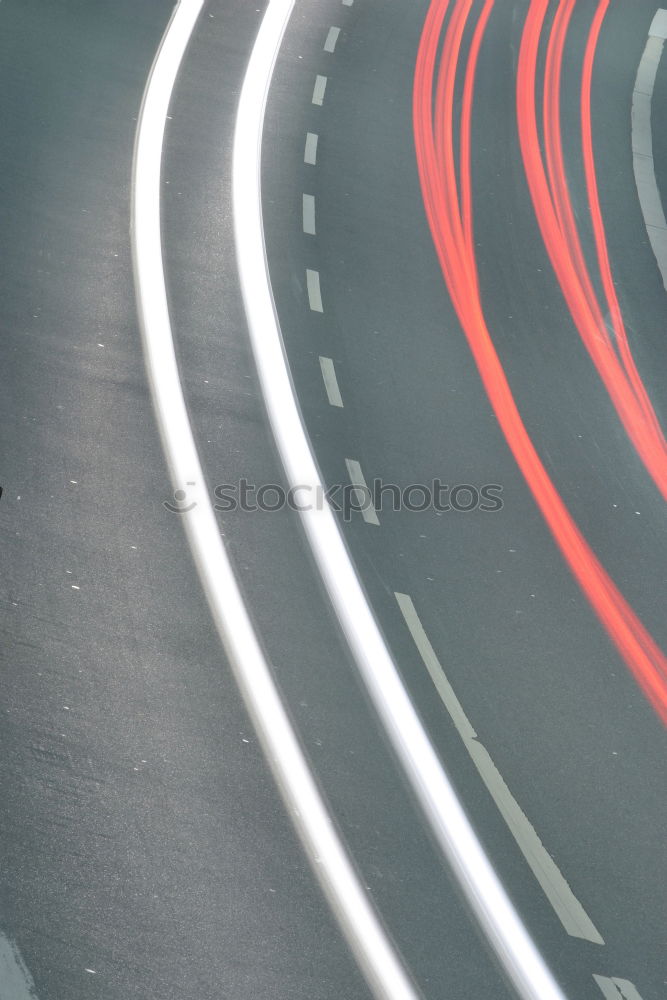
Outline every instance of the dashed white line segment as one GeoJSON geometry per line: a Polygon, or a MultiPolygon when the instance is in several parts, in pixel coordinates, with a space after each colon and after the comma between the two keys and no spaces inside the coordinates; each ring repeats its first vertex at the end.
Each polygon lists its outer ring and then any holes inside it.
{"type": "Polygon", "coordinates": [[[355,488],[356,498],[356,505],[359,509],[365,522],[379,527],[380,522],[375,509],[372,504],[372,495],[367,483],[359,461],[346,458],[345,461],[351,484],[355,488]]]}
{"type": "Polygon", "coordinates": [[[642,999],[637,989],[632,982],[616,977],[611,978],[606,976],[594,975],[593,977],[606,1000],[642,1000],[642,999]]]}
{"type": "Polygon", "coordinates": [[[319,361],[326,392],[329,403],[333,406],[341,408],[344,406],[336,374],[334,363],[331,358],[320,356],[319,361]]]}
{"type": "Polygon", "coordinates": [[[310,132],[307,132],[304,153],[304,163],[311,165],[316,165],[317,158],[318,134],[310,132]]]}
{"type": "Polygon", "coordinates": [[[341,29],[338,27],[330,27],[324,45],[324,51],[330,53],[334,53],[341,29]]]}
{"type": "Polygon", "coordinates": [[[320,283],[320,276],[318,271],[311,269],[306,269],[306,280],[307,292],[310,309],[315,312],[323,313],[323,306],[320,283]]]}
{"type": "Polygon", "coordinates": [[[515,799],[465,713],[430,642],[410,596],[397,592],[395,596],[406,623],[433,683],[478,771],[535,876],[568,934],[603,945],[604,941],[552,858],[546,850],[534,828],[515,799]]]}
{"type": "Polygon", "coordinates": [[[304,233],[308,235],[316,235],[315,220],[315,197],[310,194],[303,194],[302,207],[302,221],[304,233]]]}
{"type": "Polygon", "coordinates": [[[323,75],[318,74],[315,81],[312,99],[312,103],[319,106],[323,105],[324,97],[327,84],[327,77],[323,75]]]}

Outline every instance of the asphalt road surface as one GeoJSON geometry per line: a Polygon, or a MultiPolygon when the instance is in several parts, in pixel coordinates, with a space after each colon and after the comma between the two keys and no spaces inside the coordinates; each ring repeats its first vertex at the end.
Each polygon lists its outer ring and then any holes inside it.
{"type": "MultiPolygon", "coordinates": [[[[550,70],[547,42],[568,2],[494,0],[480,47],[470,121],[473,246],[446,240],[453,214],[428,210],[428,184],[453,192],[418,154],[420,38],[439,0],[298,0],[275,65],[266,112],[261,183],[268,268],[298,404],[325,484],[348,486],[361,470],[367,483],[431,485],[466,486],[496,486],[499,510],[354,510],[339,522],[366,593],[412,700],[509,895],[568,999],[655,1000],[667,996],[664,677],[658,673],[667,645],[663,454],[657,424],[667,425],[665,290],[647,230],[633,171],[632,91],[657,6],[579,0],[564,40],[560,114],[536,102],[541,147],[559,125],[567,199],[607,329],[613,325],[596,251],[580,119],[581,71],[595,17],[604,12],[593,64],[590,107],[599,199],[610,266],[635,369],[621,371],[583,321],[569,309],[584,274],[569,239],[544,231],[520,132],[531,18],[548,8],[537,59],[538,89],[550,70]],[[478,331],[465,306],[477,292],[499,363],[543,468],[588,546],[574,551],[522,459],[522,444],[473,355],[478,331]],[[638,620],[652,639],[656,681],[649,698],[649,665],[618,637],[638,620]],[[590,551],[616,587],[605,618],[590,551]]],[[[0,7],[0,219],[2,647],[0,750],[0,1000],[204,1000],[359,1000],[371,996],[319,888],[273,782],[214,627],[178,512],[151,403],[136,307],[129,233],[133,152],[142,94],[174,5],[167,1],[2,0],[0,7]]],[[[427,1000],[514,996],[444,864],[362,686],[296,513],[222,512],[218,521],[255,626],[315,775],[391,939],[427,1000]]],[[[241,86],[266,3],[207,0],[194,30],[168,111],[161,189],[165,272],[180,375],[208,487],[287,483],[272,438],[252,354],[237,272],[231,178],[235,118],[241,86]]],[[[651,101],[655,181],[667,191],[667,57],[660,62],[651,101]]],[[[463,78],[482,3],[472,3],[453,93],[456,158],[466,105],[463,78]]]]}

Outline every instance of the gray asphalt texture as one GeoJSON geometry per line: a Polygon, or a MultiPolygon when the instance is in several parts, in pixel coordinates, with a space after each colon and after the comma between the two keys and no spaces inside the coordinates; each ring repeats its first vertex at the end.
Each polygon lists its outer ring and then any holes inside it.
{"type": "MultiPolygon", "coordinates": [[[[178,516],[162,507],[171,492],[149,397],[135,312],[129,240],[130,177],[137,109],[172,3],[4,0],[0,6],[0,208],[0,378],[2,687],[0,701],[0,931],[18,943],[41,1000],[207,1000],[366,1000],[368,992],[326,907],[273,786],[209,617],[178,516]]],[[[271,277],[299,400],[326,482],[343,482],[347,456],[387,482],[500,482],[505,504],[502,513],[384,514],[379,530],[356,520],[344,529],[364,584],[417,706],[481,836],[535,938],[572,999],[599,1000],[592,973],[629,978],[646,1000],[665,996],[664,732],[565,568],[502,440],[444,287],[423,213],[413,153],[410,104],[415,52],[428,3],[299,1],[281,52],[268,108],[264,150],[264,210],[271,277]],[[606,940],[604,948],[568,938],[518,851],[435,693],[392,598],[394,589],[410,593],[460,700],[507,782],[606,940]],[[334,357],[346,409],[327,406],[317,358],[334,357]],[[304,290],[305,267],[321,270],[325,315],[310,314],[304,290]],[[301,233],[301,194],[317,195],[317,238],[301,233]],[[318,166],[302,164],[307,130],[319,132],[318,166]],[[324,107],[310,104],[315,72],[330,76],[324,107]],[[334,56],[321,51],[331,23],[343,28],[334,56]]],[[[510,996],[438,857],[375,722],[317,579],[294,514],[238,514],[220,519],[244,592],[300,735],[360,871],[426,998],[510,996]]],[[[526,4],[499,1],[482,54],[474,122],[476,231],[483,293],[492,331],[525,420],[561,491],[600,558],[665,649],[665,547],[656,493],[619,427],[564,307],[533,217],[516,138],[511,71],[526,4]]],[[[163,172],[165,264],[183,383],[208,483],[282,482],[252,362],[236,275],[230,199],[231,140],[238,93],[262,9],[239,0],[210,0],[196,29],[170,109],[163,172]]],[[[667,416],[664,297],[635,194],[629,132],[632,85],[654,7],[612,5],[601,40],[593,107],[602,199],[616,281],[638,363],[663,424],[667,416]]],[[[572,30],[581,43],[593,3],[583,2],[572,30]]],[[[573,194],[584,207],[582,180],[571,152],[573,194]]],[[[574,149],[574,97],[563,120],[574,149]]],[[[653,106],[667,94],[663,63],[653,106]]]]}

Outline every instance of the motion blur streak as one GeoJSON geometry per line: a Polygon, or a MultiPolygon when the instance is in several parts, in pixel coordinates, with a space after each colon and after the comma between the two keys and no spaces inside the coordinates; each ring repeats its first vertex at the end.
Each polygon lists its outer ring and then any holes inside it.
{"type": "Polygon", "coordinates": [[[535,110],[535,93],[537,56],[548,0],[533,0],[526,20],[520,53],[517,80],[517,107],[520,143],[531,197],[546,247],[572,317],[630,439],[662,495],[667,500],[667,445],[645,389],[634,363],[613,285],[598,197],[593,154],[590,106],[590,91],[595,48],[609,0],[600,0],[587,43],[581,90],[582,136],[587,190],[590,204],[599,264],[621,362],[611,341],[583,254],[570,198],[565,171],[560,123],[560,97],[562,60],[568,26],[576,0],[561,0],[554,17],[545,60],[543,115],[546,173],[540,152],[535,110]]]}
{"type": "MultiPolygon", "coordinates": [[[[562,993],[514,908],[469,821],[407,691],[370,606],[331,507],[325,505],[319,509],[300,510],[300,518],[313,556],[346,640],[374,708],[443,857],[447,860],[476,921],[522,1000],[565,1000],[562,993]]],[[[238,269],[249,333],[270,425],[289,485],[308,484],[321,491],[324,487],[302,419],[287,360],[269,272],[265,244],[262,198],[262,141],[266,102],[275,63],[295,0],[270,0],[248,65],[238,107],[233,154],[233,210],[238,269]]],[[[396,975],[385,962],[370,973],[387,983],[387,997],[398,995],[389,988],[396,975]]]]}
{"type": "MultiPolygon", "coordinates": [[[[182,518],[185,530],[216,627],[268,762],[309,861],[375,997],[379,1000],[418,1000],[419,993],[412,984],[362,884],[323,799],[282,700],[230,563],[207,491],[180,379],[169,312],[163,261],[160,185],[163,141],[171,97],[184,54],[204,4],[204,0],[180,0],[167,27],[147,84],[137,127],[132,193],[132,237],[137,299],[147,370],[157,420],[174,487],[191,481],[197,501],[182,518]]],[[[245,78],[238,113],[241,125],[258,97],[263,112],[263,52],[260,41],[273,57],[292,9],[292,0],[269,4],[245,78]]]]}
{"type": "MultiPolygon", "coordinates": [[[[614,584],[581,534],[543,465],[522,420],[485,320],[479,293],[473,242],[463,229],[472,225],[463,219],[458,194],[454,154],[454,88],[463,35],[472,0],[455,0],[445,33],[433,103],[434,82],[439,43],[450,0],[433,0],[427,14],[416,60],[413,96],[413,112],[416,155],[425,209],[442,272],[492,406],[513,455],[566,562],[629,669],[661,719],[667,724],[667,659],[614,584]]],[[[537,52],[545,2],[531,6],[520,51],[518,89],[528,109],[521,112],[524,127],[535,120],[534,82],[537,52]]],[[[546,187],[538,146],[523,138],[532,177],[538,179],[538,194],[547,200],[547,212],[558,230],[546,187]]],[[[462,108],[461,134],[469,134],[473,86],[470,81],[462,108]]],[[[469,191],[470,160],[461,163],[462,188],[469,191]]],[[[577,305],[586,305],[582,288],[573,282],[577,305]]],[[[475,59],[482,38],[479,33],[469,58],[475,59]]],[[[470,157],[470,141],[461,142],[464,153],[470,157]]],[[[570,257],[562,254],[569,263],[563,265],[571,270],[570,257]]],[[[481,17],[489,16],[485,6],[481,17]]]]}
{"type": "Polygon", "coordinates": [[[600,207],[593,149],[591,114],[591,89],[594,58],[603,21],[609,5],[609,0],[601,0],[593,19],[583,62],[581,92],[581,117],[583,156],[588,196],[599,266],[604,290],[610,310],[612,325],[622,361],[647,420],[663,443],[662,432],[644,385],[634,364],[611,272],[611,267],[607,247],[605,230],[600,207]]]}
{"type": "MultiPolygon", "coordinates": [[[[469,168],[471,157],[471,126],[474,85],[479,53],[484,34],[495,0],[486,0],[472,38],[465,76],[462,103],[460,149],[461,215],[463,224],[465,245],[469,259],[474,260],[472,196],[471,172],[469,168]]],[[[477,287],[477,268],[473,268],[476,289],[477,287]]]]}

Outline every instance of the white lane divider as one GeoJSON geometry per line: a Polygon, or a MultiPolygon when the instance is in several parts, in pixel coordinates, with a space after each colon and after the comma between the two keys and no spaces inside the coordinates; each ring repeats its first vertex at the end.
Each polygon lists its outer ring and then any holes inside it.
{"type": "MultiPolygon", "coordinates": [[[[481,929],[522,1000],[564,1000],[564,996],[514,908],[487,857],[436,754],[404,686],[365,595],[332,510],[328,505],[299,514],[310,546],[344,634],[372,702],[438,846],[449,865],[481,929]]],[[[311,449],[294,392],[273,297],[265,248],[261,199],[261,149],[266,102],[274,67],[295,0],[270,0],[247,69],[239,103],[233,153],[233,213],[239,274],[251,341],[269,420],[290,486],[308,484],[314,492],[325,489],[311,449]]],[[[368,950],[358,958],[379,995],[395,996],[397,988],[390,970],[368,965],[368,950]]]]}
{"type": "Polygon", "coordinates": [[[568,934],[599,944],[605,944],[601,936],[550,855],[546,850],[534,828],[515,799],[486,749],[480,741],[452,687],[426,633],[411,598],[405,594],[396,592],[395,596],[406,623],[433,683],[478,771],[532,871],[568,934]]]}
{"type": "Polygon", "coordinates": [[[323,307],[320,284],[320,276],[318,271],[311,269],[306,269],[306,280],[307,292],[310,309],[316,312],[323,313],[323,307]]]}
{"type": "Polygon", "coordinates": [[[643,1000],[635,986],[630,981],[616,977],[610,978],[598,975],[592,976],[600,988],[605,1000],[643,1000]]]}
{"type": "Polygon", "coordinates": [[[341,408],[344,406],[338,382],[333,360],[331,358],[320,356],[319,361],[326,392],[330,405],[341,408]]]}
{"type": "Polygon", "coordinates": [[[350,481],[355,490],[355,500],[356,508],[359,509],[365,522],[377,526],[380,524],[376,511],[371,502],[372,495],[369,489],[359,461],[346,458],[345,461],[350,481]]]}
{"type": "Polygon", "coordinates": [[[355,0],[342,0],[343,5],[348,6],[352,6],[354,1],[355,0]]]}
{"type": "MultiPolygon", "coordinates": [[[[165,125],[177,73],[204,0],[182,0],[175,9],[158,52],[145,90],[136,136],[132,193],[132,241],[136,292],[147,370],[157,420],[173,485],[194,484],[190,497],[196,505],[181,517],[215,624],[267,759],[313,869],[356,958],[378,1000],[418,1000],[419,992],[414,988],[365,891],[319,791],[280,696],[244,602],[222,540],[206,486],[189,419],[179,374],[167,302],[161,237],[160,212],[161,164],[165,125]]],[[[249,105],[258,97],[253,81],[258,71],[263,77],[267,39],[273,53],[275,37],[280,39],[293,3],[269,4],[252,56],[241,98],[235,152],[245,150],[244,130],[254,131],[249,105]]],[[[241,171],[249,175],[252,192],[259,179],[253,173],[253,155],[241,171]]],[[[23,1000],[19,991],[6,1000],[23,1000]]],[[[235,163],[237,198],[239,161],[235,163]]],[[[263,114],[264,91],[258,100],[263,114]]]]}
{"type": "Polygon", "coordinates": [[[304,163],[311,165],[316,165],[317,158],[318,136],[316,133],[307,132],[304,153],[304,163]]]}
{"type": "Polygon", "coordinates": [[[649,30],[649,36],[637,72],[633,94],[631,124],[634,174],[644,220],[650,242],[662,276],[664,286],[667,291],[667,223],[656,178],[653,151],[651,116],[652,97],[658,68],[667,36],[667,10],[659,9],[654,17],[649,30]]]}
{"type": "Polygon", "coordinates": [[[36,1000],[35,984],[21,956],[17,945],[2,933],[0,933],[0,1000],[36,1000]]]}
{"type": "Polygon", "coordinates": [[[327,82],[327,77],[318,74],[315,81],[312,99],[312,103],[319,106],[323,105],[324,98],[327,82]]]}
{"type": "Polygon", "coordinates": [[[302,210],[303,228],[304,233],[308,235],[316,235],[315,220],[315,196],[308,194],[303,194],[302,210]]]}
{"type": "Polygon", "coordinates": [[[331,27],[328,32],[324,45],[324,51],[330,53],[334,53],[341,29],[338,27],[331,27]]]}

